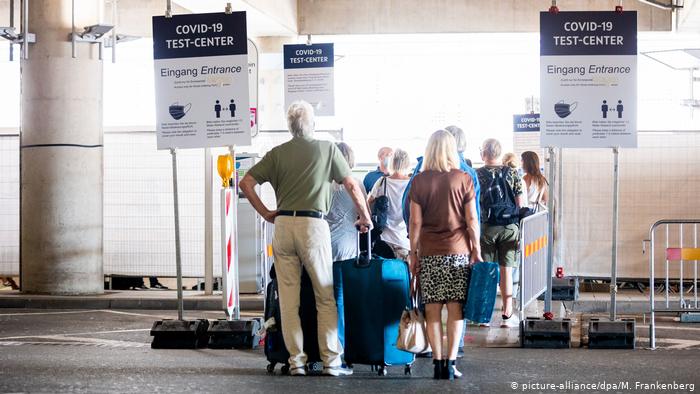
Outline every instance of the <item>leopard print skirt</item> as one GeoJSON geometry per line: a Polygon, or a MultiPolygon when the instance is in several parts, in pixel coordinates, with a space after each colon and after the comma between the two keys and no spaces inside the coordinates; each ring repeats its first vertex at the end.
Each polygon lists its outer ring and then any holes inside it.
{"type": "Polygon", "coordinates": [[[421,257],[421,266],[419,275],[421,292],[424,303],[428,303],[465,302],[468,270],[468,255],[437,255],[435,256],[425,256],[421,257]]]}

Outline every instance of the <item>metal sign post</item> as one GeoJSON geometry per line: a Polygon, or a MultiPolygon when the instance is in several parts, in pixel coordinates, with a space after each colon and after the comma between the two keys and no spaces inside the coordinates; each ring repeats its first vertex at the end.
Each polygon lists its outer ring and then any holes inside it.
{"type": "Polygon", "coordinates": [[[213,274],[213,231],[212,196],[213,187],[212,168],[212,153],[210,148],[204,148],[204,164],[205,168],[204,175],[204,206],[204,223],[205,227],[204,234],[204,243],[205,251],[204,256],[205,288],[205,295],[212,295],[213,291],[213,283],[214,279],[213,274]]]}
{"type": "MultiPolygon", "coordinates": [[[[617,274],[618,216],[619,208],[619,147],[613,147],[613,196],[612,229],[612,245],[611,249],[612,253],[610,291],[610,313],[608,322],[602,319],[592,318],[589,322],[589,326],[588,330],[589,336],[588,347],[592,349],[607,349],[611,348],[626,349],[634,349],[636,345],[636,324],[635,319],[617,319],[616,312],[617,274]]],[[[652,285],[649,291],[653,294],[654,290],[652,285]]]]}
{"type": "Polygon", "coordinates": [[[180,232],[179,223],[178,189],[177,180],[177,170],[176,149],[172,148],[170,150],[172,156],[173,184],[174,210],[175,240],[176,264],[177,285],[178,311],[178,320],[183,320],[183,301],[182,280],[181,257],[180,232]]]}
{"type": "Polygon", "coordinates": [[[617,248],[618,244],[617,239],[618,232],[619,192],[619,148],[615,147],[613,150],[613,204],[612,239],[612,258],[611,271],[610,294],[611,299],[610,304],[610,321],[616,321],[616,315],[617,273],[617,248]]]}
{"type": "MultiPolygon", "coordinates": [[[[546,277],[547,284],[545,298],[545,304],[544,309],[546,313],[552,311],[552,288],[553,262],[554,217],[551,213],[548,218],[547,264],[546,277]]],[[[550,146],[548,148],[549,165],[550,189],[547,202],[550,212],[552,212],[554,201],[554,191],[557,181],[555,175],[555,158],[554,147],[550,146]]]]}
{"type": "Polygon", "coordinates": [[[564,165],[563,158],[563,148],[558,148],[557,173],[556,177],[559,181],[557,188],[557,195],[555,211],[555,220],[558,227],[557,240],[557,246],[558,266],[565,266],[564,255],[564,243],[563,241],[565,236],[564,214],[563,206],[564,208],[563,175],[564,171],[563,166],[564,165]]]}

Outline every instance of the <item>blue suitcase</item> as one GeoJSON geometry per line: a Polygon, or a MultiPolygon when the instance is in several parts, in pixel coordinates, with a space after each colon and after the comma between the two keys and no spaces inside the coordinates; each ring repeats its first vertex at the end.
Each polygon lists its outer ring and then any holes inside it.
{"type": "Polygon", "coordinates": [[[336,263],[336,277],[341,283],[337,287],[342,294],[342,307],[344,315],[344,334],[345,360],[348,365],[365,364],[377,369],[378,375],[383,376],[387,374],[387,365],[405,365],[404,374],[411,374],[411,366],[415,359],[414,354],[396,349],[399,322],[403,311],[411,305],[409,282],[409,272],[407,263],[400,260],[371,257],[366,253],[361,253],[357,258],[336,263]]]}
{"type": "Polygon", "coordinates": [[[499,283],[499,265],[494,262],[480,262],[471,266],[468,271],[467,292],[466,301],[464,305],[464,318],[476,323],[489,323],[493,313],[496,296],[497,287],[499,283]]]}

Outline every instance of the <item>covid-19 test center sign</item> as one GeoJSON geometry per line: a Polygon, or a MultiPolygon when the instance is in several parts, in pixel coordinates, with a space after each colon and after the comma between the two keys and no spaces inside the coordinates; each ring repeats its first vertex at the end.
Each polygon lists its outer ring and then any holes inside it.
{"type": "Polygon", "coordinates": [[[299,100],[307,101],[314,107],[316,116],[334,116],[334,47],[332,43],[322,43],[324,44],[300,45],[284,45],[285,106],[287,107],[293,102],[299,100]]]}
{"type": "Polygon", "coordinates": [[[544,12],[540,13],[541,87],[541,146],[550,146],[580,148],[637,147],[637,13],[633,11],[616,12],[610,11],[596,12],[564,12],[554,13],[544,12]]]}
{"type": "Polygon", "coordinates": [[[157,149],[216,147],[234,145],[251,145],[251,119],[249,101],[249,78],[247,49],[246,16],[245,12],[219,13],[177,15],[169,18],[162,16],[153,17],[154,62],[156,97],[157,149]]]}

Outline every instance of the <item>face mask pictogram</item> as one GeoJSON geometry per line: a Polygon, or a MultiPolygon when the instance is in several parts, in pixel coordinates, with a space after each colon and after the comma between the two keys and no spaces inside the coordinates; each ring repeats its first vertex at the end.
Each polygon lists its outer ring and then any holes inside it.
{"type": "Polygon", "coordinates": [[[180,105],[177,101],[169,106],[169,112],[172,117],[176,120],[178,120],[184,117],[190,109],[191,108],[191,104],[189,103],[185,105],[180,105]]]}
{"type": "Polygon", "coordinates": [[[562,119],[568,117],[577,107],[577,102],[569,103],[571,104],[566,103],[562,100],[555,104],[554,109],[556,114],[562,119]]]}

